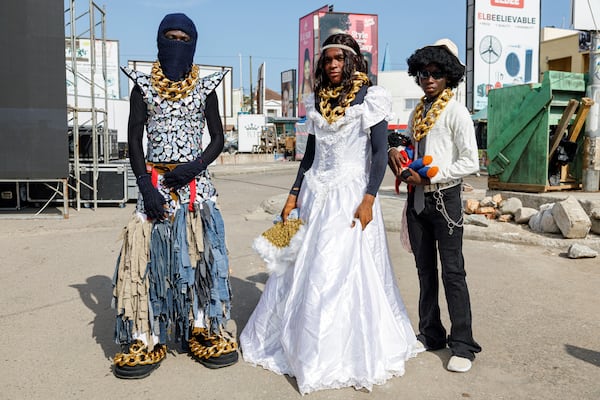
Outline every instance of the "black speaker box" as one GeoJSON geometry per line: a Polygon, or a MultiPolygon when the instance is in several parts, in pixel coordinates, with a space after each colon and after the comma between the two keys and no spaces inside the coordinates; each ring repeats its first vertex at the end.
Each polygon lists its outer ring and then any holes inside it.
{"type": "Polygon", "coordinates": [[[0,209],[5,210],[16,210],[20,209],[19,184],[16,182],[0,182],[0,209]]]}
{"type": "MultiPolygon", "coordinates": [[[[108,143],[108,147],[106,148],[105,137],[105,132],[103,131],[98,132],[97,137],[97,143],[98,159],[101,161],[107,161],[119,159],[119,146],[117,140],[117,130],[109,130],[107,135],[108,143]]],[[[79,127],[79,157],[81,161],[87,161],[89,162],[93,160],[93,146],[92,133],[91,129],[83,127],[79,127]]],[[[74,142],[72,128],[69,128],[68,134],[69,146],[69,156],[72,161],[74,157],[74,142]]]]}
{"type": "MultiPolygon", "coordinates": [[[[121,164],[98,164],[97,194],[97,203],[108,203],[123,204],[127,202],[128,198],[128,186],[127,165],[123,163],[121,164]]],[[[27,186],[27,200],[31,202],[45,202],[51,199],[59,203],[63,200],[61,194],[51,198],[56,193],[52,188],[62,189],[62,185],[54,182],[41,183],[35,182],[30,182],[27,186]]],[[[93,201],[93,178],[94,170],[91,164],[80,165],[80,200],[84,203],[89,203],[93,201]]],[[[72,201],[77,198],[72,188],[69,188],[69,199],[72,201]]],[[[70,176],[69,183],[70,187],[75,187],[75,179],[70,176]]]]}
{"type": "MultiPolygon", "coordinates": [[[[126,165],[122,164],[115,165],[109,164],[98,165],[97,196],[98,202],[105,203],[125,203],[127,200],[127,172],[126,165]]],[[[86,185],[92,186],[94,170],[92,166],[80,166],[80,180],[88,185],[81,184],[80,189],[80,198],[82,201],[93,200],[93,192],[92,188],[86,185]]]]}
{"type": "Polygon", "coordinates": [[[62,179],[68,177],[67,109],[65,73],[65,31],[64,3],[56,1],[24,0],[2,0],[0,8],[0,48],[3,54],[0,66],[0,131],[2,142],[0,149],[0,179],[10,180],[45,179],[62,179]]]}

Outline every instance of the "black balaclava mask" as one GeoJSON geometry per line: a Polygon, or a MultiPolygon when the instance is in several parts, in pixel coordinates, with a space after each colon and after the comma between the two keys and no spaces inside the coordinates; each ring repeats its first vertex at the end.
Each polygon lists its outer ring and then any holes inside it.
{"type": "Polygon", "coordinates": [[[181,13],[167,14],[160,23],[157,36],[158,58],[163,72],[168,79],[172,81],[178,81],[182,80],[191,68],[195,51],[197,38],[197,32],[193,21],[184,14],[181,13]],[[165,33],[171,30],[181,30],[190,36],[191,40],[187,42],[167,39],[165,33]]]}

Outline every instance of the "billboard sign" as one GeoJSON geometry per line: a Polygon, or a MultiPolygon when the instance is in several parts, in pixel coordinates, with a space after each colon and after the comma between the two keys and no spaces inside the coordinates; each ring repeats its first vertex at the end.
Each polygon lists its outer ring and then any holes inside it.
{"type": "Polygon", "coordinates": [[[490,90],[507,86],[538,82],[539,70],[540,10],[540,0],[475,0],[473,16],[473,86],[472,91],[474,111],[487,108],[488,94],[490,90]]]}
{"type": "Polygon", "coordinates": [[[258,81],[256,94],[257,114],[262,114],[264,113],[266,89],[265,84],[265,69],[266,67],[264,62],[259,66],[258,73],[258,81]]]}
{"type": "Polygon", "coordinates": [[[282,104],[282,117],[288,118],[292,117],[296,117],[296,87],[295,83],[296,79],[296,70],[292,69],[291,70],[283,71],[281,74],[281,82],[282,104]]]}
{"type": "Polygon", "coordinates": [[[319,36],[315,34],[315,20],[318,24],[318,15],[327,12],[329,8],[327,5],[299,19],[299,43],[298,66],[298,116],[305,116],[306,112],[304,105],[304,100],[306,96],[312,93],[313,87],[315,44],[315,39],[319,36]]]}
{"type": "MultiPolygon", "coordinates": [[[[104,97],[105,89],[104,85],[102,55],[103,55],[102,44],[102,40],[96,40],[94,49],[95,53],[94,74],[93,80],[94,86],[91,85],[92,79],[92,47],[90,39],[76,39],[74,45],[75,57],[72,57],[73,53],[73,49],[70,38],[67,38],[65,45],[65,54],[67,66],[66,83],[67,87],[67,94],[74,95],[77,89],[77,96],[90,97],[93,91],[95,97],[104,97]],[[72,62],[74,59],[76,63],[75,67],[78,75],[76,82],[74,77],[72,62]]],[[[106,62],[106,97],[110,99],[119,99],[119,56],[118,41],[105,40],[106,62]]]]}
{"type": "Polygon", "coordinates": [[[574,29],[586,31],[600,31],[600,1],[578,0],[572,0],[572,24],[574,29]]]}
{"type": "Polygon", "coordinates": [[[362,54],[367,60],[369,67],[369,77],[375,85],[377,82],[378,60],[378,16],[373,14],[355,14],[331,12],[322,14],[319,19],[319,47],[331,35],[337,33],[346,33],[352,36],[356,40],[360,47],[362,54]]]}
{"type": "Polygon", "coordinates": [[[362,52],[369,64],[369,77],[373,83],[377,84],[378,58],[378,16],[373,14],[355,14],[331,12],[332,8],[325,6],[301,18],[299,22],[299,45],[298,68],[298,117],[304,117],[306,112],[303,102],[304,98],[313,91],[315,61],[319,55],[322,42],[333,33],[346,33],[352,35],[359,45],[362,52]]]}

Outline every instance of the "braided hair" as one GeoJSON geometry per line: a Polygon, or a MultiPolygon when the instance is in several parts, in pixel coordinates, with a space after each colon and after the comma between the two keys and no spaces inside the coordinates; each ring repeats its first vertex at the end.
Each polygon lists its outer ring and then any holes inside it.
{"type": "MultiPolygon", "coordinates": [[[[341,49],[344,54],[344,65],[342,69],[342,80],[340,84],[343,88],[341,97],[339,100],[340,104],[345,98],[346,94],[350,92],[353,86],[354,72],[362,72],[368,75],[368,68],[367,61],[361,53],[360,47],[352,36],[344,33],[338,33],[330,36],[323,42],[323,46],[331,44],[339,44],[351,47],[357,54],[353,54],[350,50],[341,49]]],[[[325,70],[325,51],[321,51],[315,70],[315,86],[314,90],[315,96],[315,106],[318,108],[319,101],[318,94],[321,89],[332,85],[325,70]]],[[[368,87],[373,84],[369,79],[368,87]]]]}

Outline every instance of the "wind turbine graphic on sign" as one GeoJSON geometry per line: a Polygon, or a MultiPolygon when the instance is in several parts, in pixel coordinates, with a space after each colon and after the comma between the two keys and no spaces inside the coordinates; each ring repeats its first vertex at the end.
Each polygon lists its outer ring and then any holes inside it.
{"type": "Polygon", "coordinates": [[[498,61],[502,53],[502,45],[499,39],[492,35],[488,35],[483,37],[480,43],[479,49],[479,53],[482,59],[488,64],[492,64],[498,61]]]}
{"type": "Polygon", "coordinates": [[[486,35],[481,40],[479,46],[479,54],[482,59],[488,66],[488,75],[487,84],[482,87],[480,91],[482,97],[487,97],[489,90],[495,87],[498,88],[502,86],[500,77],[496,77],[496,83],[492,84],[492,64],[496,63],[499,60],[502,53],[502,45],[500,41],[496,36],[490,35],[486,35]]]}

